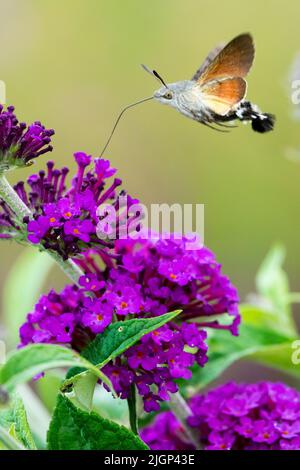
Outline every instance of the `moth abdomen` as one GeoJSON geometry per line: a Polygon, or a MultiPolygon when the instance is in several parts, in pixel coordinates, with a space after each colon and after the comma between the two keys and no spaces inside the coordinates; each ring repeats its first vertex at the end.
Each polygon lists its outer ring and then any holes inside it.
{"type": "Polygon", "coordinates": [[[252,129],[257,132],[262,133],[268,132],[274,129],[275,121],[276,120],[275,115],[269,113],[265,113],[260,110],[257,106],[248,101],[244,101],[239,104],[237,109],[235,113],[237,118],[241,121],[251,121],[252,129]]]}

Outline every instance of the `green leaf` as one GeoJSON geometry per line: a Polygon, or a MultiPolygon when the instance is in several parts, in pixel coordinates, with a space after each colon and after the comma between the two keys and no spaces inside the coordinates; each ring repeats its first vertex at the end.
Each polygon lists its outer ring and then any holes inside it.
{"type": "Polygon", "coordinates": [[[258,362],[262,364],[279,370],[286,373],[299,379],[300,377],[300,364],[294,364],[292,360],[293,349],[292,348],[293,341],[289,341],[278,345],[271,346],[265,349],[256,352],[250,355],[247,359],[258,362]]]}
{"type": "Polygon", "coordinates": [[[126,425],[128,424],[128,408],[126,400],[119,399],[117,400],[102,387],[96,387],[93,399],[93,411],[105,418],[113,420],[119,424],[126,425]]]}
{"type": "Polygon", "coordinates": [[[56,398],[60,388],[65,376],[64,372],[60,370],[54,370],[45,373],[44,377],[43,377],[35,383],[35,387],[40,398],[43,403],[49,412],[52,413],[56,405],[56,398]]]}
{"type": "Polygon", "coordinates": [[[108,326],[103,333],[96,336],[96,337],[82,353],[85,358],[98,367],[101,368],[109,362],[120,355],[126,350],[132,346],[145,335],[159,328],[176,317],[181,313],[181,309],[173,312],[156,317],[149,318],[135,319],[114,323],[108,326]]]}
{"type": "Polygon", "coordinates": [[[7,430],[12,437],[17,440],[28,449],[35,450],[36,446],[28,424],[26,412],[24,405],[20,397],[16,394],[14,394],[11,400],[9,408],[0,411],[0,424],[3,428],[7,430]]]}
{"type": "MultiPolygon", "coordinates": [[[[128,320],[114,323],[108,326],[103,333],[99,334],[88,346],[81,354],[99,369],[103,367],[109,362],[120,355],[126,350],[137,342],[146,334],[157,329],[180,314],[180,309],[157,317],[128,320]]],[[[92,405],[91,401],[93,396],[96,381],[89,379],[90,372],[77,368],[72,368],[68,373],[66,379],[61,388],[62,393],[72,393],[70,395],[76,404],[89,410],[92,405]]]]}
{"type": "MultiPolygon", "coordinates": [[[[51,415],[50,415],[37,395],[29,384],[25,383],[23,384],[19,384],[16,388],[16,393],[23,398],[22,399],[24,406],[26,410],[27,416],[31,431],[33,435],[36,444],[39,449],[45,449],[46,436],[49,425],[51,419],[51,415]]],[[[55,397],[56,399],[57,393],[55,397]]]]}
{"type": "MultiPolygon", "coordinates": [[[[180,314],[182,310],[178,310],[157,317],[137,319],[130,320],[113,323],[106,328],[103,333],[97,335],[96,337],[81,354],[94,365],[100,369],[112,360],[120,355],[126,350],[137,342],[145,335],[159,328],[180,314]]],[[[64,384],[66,386],[71,385],[77,375],[83,376],[86,372],[79,368],[72,368],[67,375],[67,379],[64,384]]]]}
{"type": "Polygon", "coordinates": [[[249,304],[241,305],[239,309],[241,314],[242,320],[242,324],[252,325],[258,328],[271,330],[278,333],[277,321],[278,319],[278,313],[270,310],[266,310],[261,307],[249,304]]]}
{"type": "Polygon", "coordinates": [[[98,368],[94,366],[88,361],[74,351],[61,346],[49,344],[34,344],[25,347],[14,352],[8,356],[7,361],[0,369],[0,384],[4,385],[7,390],[11,390],[17,385],[24,382],[45,371],[52,368],[77,366],[82,367],[90,371],[110,386],[107,378],[100,372],[98,368]]]}
{"type": "Polygon", "coordinates": [[[26,450],[26,448],[15,438],[15,434],[13,426],[8,432],[0,423],[0,450],[26,450]]]}
{"type": "Polygon", "coordinates": [[[14,347],[19,341],[19,330],[20,326],[25,320],[26,315],[28,314],[39,297],[42,287],[48,274],[54,263],[51,257],[39,252],[33,248],[26,248],[24,252],[19,256],[9,272],[4,285],[2,301],[2,306],[4,314],[4,320],[8,333],[8,342],[14,347]],[[22,289],[22,295],[16,294],[22,289]]]}
{"type": "MultiPolygon", "coordinates": [[[[98,379],[94,374],[87,372],[87,373],[75,376],[72,382],[72,388],[70,392],[65,392],[65,394],[70,400],[74,405],[87,411],[91,411],[93,404],[93,399],[95,387],[98,379]]],[[[61,388],[62,389],[66,386],[63,384],[61,388]]]]}
{"type": "Polygon", "coordinates": [[[192,379],[187,385],[193,385],[198,390],[204,387],[217,378],[231,365],[238,360],[251,357],[255,353],[259,351],[264,351],[271,347],[284,345],[291,340],[288,337],[277,332],[276,331],[242,323],[240,327],[240,333],[238,337],[231,336],[228,331],[220,330],[214,331],[208,342],[208,363],[202,368],[195,369],[192,379]]]}
{"type": "Polygon", "coordinates": [[[126,428],[101,417],[93,412],[89,413],[78,408],[71,403],[69,399],[59,394],[56,408],[54,412],[48,433],[48,450],[55,450],[146,450],[147,447],[140,438],[136,436],[126,428]]]}
{"type": "Polygon", "coordinates": [[[292,315],[289,296],[289,284],[287,275],[282,268],[285,257],[285,248],[281,245],[275,245],[268,253],[259,270],[256,277],[256,281],[257,291],[260,296],[269,303],[270,307],[269,310],[276,314],[276,321],[273,325],[279,330],[284,331],[288,334],[296,334],[296,327],[292,315]]]}

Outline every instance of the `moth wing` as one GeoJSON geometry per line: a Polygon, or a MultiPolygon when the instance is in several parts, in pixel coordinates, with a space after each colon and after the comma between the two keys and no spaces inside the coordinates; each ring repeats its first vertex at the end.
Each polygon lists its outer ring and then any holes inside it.
{"type": "Polygon", "coordinates": [[[221,51],[224,47],[224,44],[219,44],[221,45],[216,46],[208,55],[205,59],[203,63],[201,65],[197,70],[194,75],[193,74],[192,80],[197,81],[201,75],[202,75],[205,70],[211,63],[221,51]]]}
{"type": "Polygon", "coordinates": [[[212,111],[217,114],[222,116],[226,115],[229,111],[245,97],[247,89],[247,83],[243,78],[239,77],[230,78],[217,82],[217,81],[206,84],[201,90],[201,98],[204,105],[212,111]]]}
{"type": "Polygon", "coordinates": [[[199,77],[197,81],[199,85],[203,85],[213,80],[229,77],[246,77],[252,65],[254,59],[255,51],[252,36],[246,33],[236,37],[223,48],[214,58],[199,77]]]}

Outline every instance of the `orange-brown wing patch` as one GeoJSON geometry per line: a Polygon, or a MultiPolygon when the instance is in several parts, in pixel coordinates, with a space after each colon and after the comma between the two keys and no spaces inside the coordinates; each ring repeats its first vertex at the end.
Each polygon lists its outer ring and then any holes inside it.
{"type": "Polygon", "coordinates": [[[255,52],[252,38],[250,34],[243,34],[233,39],[230,43],[228,43],[209,65],[198,79],[198,83],[202,85],[210,81],[222,78],[231,77],[245,77],[248,73],[253,62],[255,52]]]}
{"type": "Polygon", "coordinates": [[[192,78],[192,80],[197,81],[199,78],[207,68],[213,61],[219,53],[223,50],[225,46],[224,44],[219,44],[221,45],[216,46],[207,56],[204,61],[199,68],[195,73],[192,78]]]}
{"type": "Polygon", "coordinates": [[[219,82],[214,82],[210,84],[205,85],[202,90],[202,98],[203,104],[215,113],[222,116],[227,114],[231,110],[233,106],[240,102],[245,96],[247,88],[246,82],[242,77],[233,78],[225,79],[219,82]]]}

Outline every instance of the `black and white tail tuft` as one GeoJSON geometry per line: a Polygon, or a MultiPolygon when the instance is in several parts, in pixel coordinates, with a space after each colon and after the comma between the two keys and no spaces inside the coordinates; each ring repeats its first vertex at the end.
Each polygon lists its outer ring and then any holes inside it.
{"type": "Polygon", "coordinates": [[[265,113],[261,112],[259,108],[251,103],[247,101],[241,102],[237,111],[236,112],[237,117],[242,121],[251,121],[252,127],[253,130],[260,133],[264,133],[270,131],[274,129],[275,120],[275,116],[273,114],[265,113]]]}
{"type": "Polygon", "coordinates": [[[275,116],[273,114],[265,113],[260,113],[257,115],[252,117],[252,129],[257,132],[264,133],[270,131],[274,129],[275,120],[275,116]]]}

